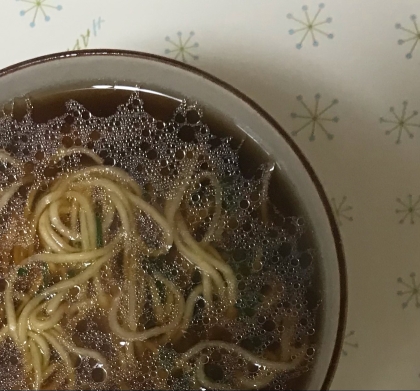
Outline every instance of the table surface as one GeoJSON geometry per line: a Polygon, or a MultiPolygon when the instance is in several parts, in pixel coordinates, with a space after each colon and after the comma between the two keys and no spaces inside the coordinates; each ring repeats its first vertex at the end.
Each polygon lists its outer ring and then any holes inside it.
{"type": "Polygon", "coordinates": [[[232,84],[264,107],[293,137],[312,164],[326,189],[340,226],[347,258],[349,285],[349,309],[346,336],[339,366],[331,389],[420,389],[420,182],[418,170],[420,162],[420,42],[420,4],[418,0],[327,0],[323,2],[310,0],[122,0],[2,0],[0,16],[1,49],[0,68],[39,55],[70,49],[101,48],[131,49],[163,55],[190,63],[232,84]]]}

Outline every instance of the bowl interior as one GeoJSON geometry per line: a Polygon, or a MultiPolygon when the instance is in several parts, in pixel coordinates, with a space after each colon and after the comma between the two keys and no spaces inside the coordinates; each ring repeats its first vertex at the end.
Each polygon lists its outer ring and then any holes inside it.
{"type": "Polygon", "coordinates": [[[78,54],[65,54],[52,56],[7,69],[0,73],[0,104],[33,91],[41,90],[56,89],[61,85],[93,83],[105,89],[114,84],[132,86],[137,84],[140,88],[157,90],[171,96],[195,100],[216,111],[224,114],[249,136],[255,140],[275,161],[288,179],[296,195],[302,202],[312,226],[317,228],[313,232],[320,254],[321,263],[320,268],[323,289],[322,298],[322,333],[317,357],[308,389],[318,389],[325,388],[332,377],[337,360],[344,325],[345,279],[341,247],[337,230],[324,194],[312,171],[289,138],[268,116],[227,86],[198,71],[150,55],[116,52],[86,52],[78,54]]]}

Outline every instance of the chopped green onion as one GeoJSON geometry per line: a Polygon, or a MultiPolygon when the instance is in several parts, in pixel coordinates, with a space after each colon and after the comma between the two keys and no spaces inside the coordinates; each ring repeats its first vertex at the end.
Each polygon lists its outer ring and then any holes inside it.
{"type": "Polygon", "coordinates": [[[158,350],[158,358],[161,366],[164,368],[169,370],[173,368],[175,359],[177,355],[176,351],[172,348],[164,347],[166,346],[161,346],[158,350]]]}
{"type": "Polygon", "coordinates": [[[50,283],[51,277],[48,264],[46,262],[42,262],[41,266],[43,277],[43,284],[41,285],[40,286],[37,293],[39,294],[40,293],[47,287],[48,287],[50,283]]]}
{"type": "Polygon", "coordinates": [[[100,217],[97,213],[95,216],[96,220],[96,227],[97,231],[96,240],[96,244],[97,248],[99,248],[103,247],[103,238],[102,225],[100,217]]]}
{"type": "Polygon", "coordinates": [[[161,299],[161,301],[164,301],[166,299],[166,295],[165,286],[161,281],[157,280],[156,282],[156,286],[158,290],[159,295],[161,299]]]}
{"type": "Polygon", "coordinates": [[[238,310],[240,316],[244,317],[249,318],[253,317],[257,311],[257,309],[261,303],[263,299],[262,295],[257,292],[249,292],[248,294],[238,300],[235,306],[238,310]]]}
{"type": "Polygon", "coordinates": [[[67,277],[70,278],[72,278],[76,276],[77,274],[76,270],[72,269],[69,269],[67,273],[67,277]]]}
{"type": "Polygon", "coordinates": [[[48,286],[50,282],[50,273],[48,264],[45,261],[44,263],[43,261],[42,266],[43,282],[44,286],[48,286]]]}
{"type": "Polygon", "coordinates": [[[18,272],[18,276],[24,276],[28,274],[28,270],[25,268],[21,267],[20,269],[19,267],[17,274],[18,272]]]}

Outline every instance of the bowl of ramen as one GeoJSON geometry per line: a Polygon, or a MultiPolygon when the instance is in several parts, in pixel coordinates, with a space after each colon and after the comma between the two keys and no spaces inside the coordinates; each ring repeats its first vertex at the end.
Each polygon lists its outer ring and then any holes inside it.
{"type": "Polygon", "coordinates": [[[195,68],[157,56],[135,52],[98,50],[60,53],[24,62],[0,71],[0,347],[0,389],[23,389],[68,390],[213,389],[328,389],[340,354],[346,309],[346,285],[344,259],[339,236],[325,193],[306,159],[284,131],[267,113],[238,91],[223,82],[195,68]]]}

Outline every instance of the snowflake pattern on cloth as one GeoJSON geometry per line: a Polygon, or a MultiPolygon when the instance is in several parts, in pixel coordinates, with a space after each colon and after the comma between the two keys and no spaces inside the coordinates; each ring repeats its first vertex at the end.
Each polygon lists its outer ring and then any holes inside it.
{"type": "Polygon", "coordinates": [[[409,280],[405,280],[401,277],[397,279],[398,284],[403,287],[404,290],[398,290],[396,295],[403,297],[402,308],[407,308],[412,301],[416,308],[420,308],[420,282],[417,282],[416,275],[413,271],[409,276],[409,280]]]}
{"type": "Polygon", "coordinates": [[[179,60],[183,62],[187,62],[190,60],[198,60],[198,55],[194,54],[195,49],[199,46],[197,42],[191,42],[191,41],[195,34],[191,30],[187,38],[183,38],[182,32],[177,32],[177,38],[173,40],[168,36],[164,39],[173,47],[165,49],[165,55],[171,55],[175,60],[179,60]]]}
{"type": "Polygon", "coordinates": [[[353,330],[345,334],[344,341],[343,340],[342,354],[343,356],[347,356],[352,349],[357,349],[359,346],[360,345],[356,342],[354,340],[355,331],[353,330]]]}
{"type": "Polygon", "coordinates": [[[399,221],[400,224],[407,222],[414,224],[416,219],[420,217],[420,196],[414,198],[410,193],[405,199],[397,198],[396,200],[399,206],[396,210],[396,214],[401,217],[399,221]]]}
{"type": "Polygon", "coordinates": [[[297,136],[302,131],[309,128],[309,140],[314,141],[316,137],[315,134],[317,130],[323,132],[327,139],[331,140],[335,136],[330,132],[328,131],[325,125],[329,122],[337,123],[340,119],[336,116],[332,117],[328,115],[324,115],[334,106],[338,104],[338,99],[333,99],[327,106],[321,107],[320,106],[321,95],[319,93],[315,95],[315,101],[314,105],[310,107],[305,101],[302,95],[300,95],[296,98],[303,108],[303,113],[292,112],[290,116],[294,119],[301,119],[305,120],[303,125],[297,129],[292,131],[292,135],[297,136]]]}
{"type": "Polygon", "coordinates": [[[344,221],[349,221],[349,222],[353,221],[352,212],[353,208],[352,206],[348,204],[346,195],[344,196],[339,200],[335,198],[331,198],[331,202],[334,214],[337,222],[340,227],[342,225],[344,221]]]}
{"type": "Polygon", "coordinates": [[[397,135],[396,144],[400,144],[403,134],[413,139],[414,135],[413,130],[416,130],[416,128],[420,128],[420,121],[416,123],[415,120],[418,115],[418,111],[407,112],[408,102],[404,101],[402,104],[402,109],[397,113],[394,107],[390,107],[389,112],[392,114],[388,117],[381,117],[379,122],[386,124],[390,124],[385,132],[386,135],[390,135],[394,133],[397,135]]]}
{"type": "Polygon", "coordinates": [[[21,10],[20,13],[21,16],[25,16],[28,14],[30,14],[32,18],[30,24],[29,22],[30,27],[35,27],[38,19],[44,19],[47,23],[50,19],[49,12],[51,10],[55,10],[59,11],[62,10],[62,6],[60,4],[56,5],[54,0],[48,1],[50,0],[15,0],[24,4],[26,8],[21,10]]]}
{"type": "Polygon", "coordinates": [[[406,37],[398,40],[398,45],[406,45],[410,47],[409,52],[404,56],[408,59],[411,59],[413,57],[413,53],[417,46],[420,40],[420,33],[419,26],[417,23],[417,15],[411,15],[410,19],[412,23],[410,27],[406,27],[397,22],[395,28],[404,32],[406,37]]]}
{"type": "Polygon", "coordinates": [[[293,14],[289,13],[287,16],[287,18],[292,20],[297,23],[300,27],[294,29],[290,29],[289,32],[290,35],[294,35],[299,32],[301,35],[300,41],[296,45],[296,49],[301,49],[306,39],[312,40],[312,45],[316,47],[319,45],[319,41],[318,37],[322,37],[323,36],[329,39],[334,39],[334,34],[325,32],[323,28],[325,24],[329,24],[332,22],[332,18],[328,17],[325,19],[320,19],[320,14],[325,6],[322,2],[318,7],[318,9],[314,15],[310,16],[308,12],[308,6],[303,6],[302,8],[303,14],[301,18],[296,18],[293,14]]]}

